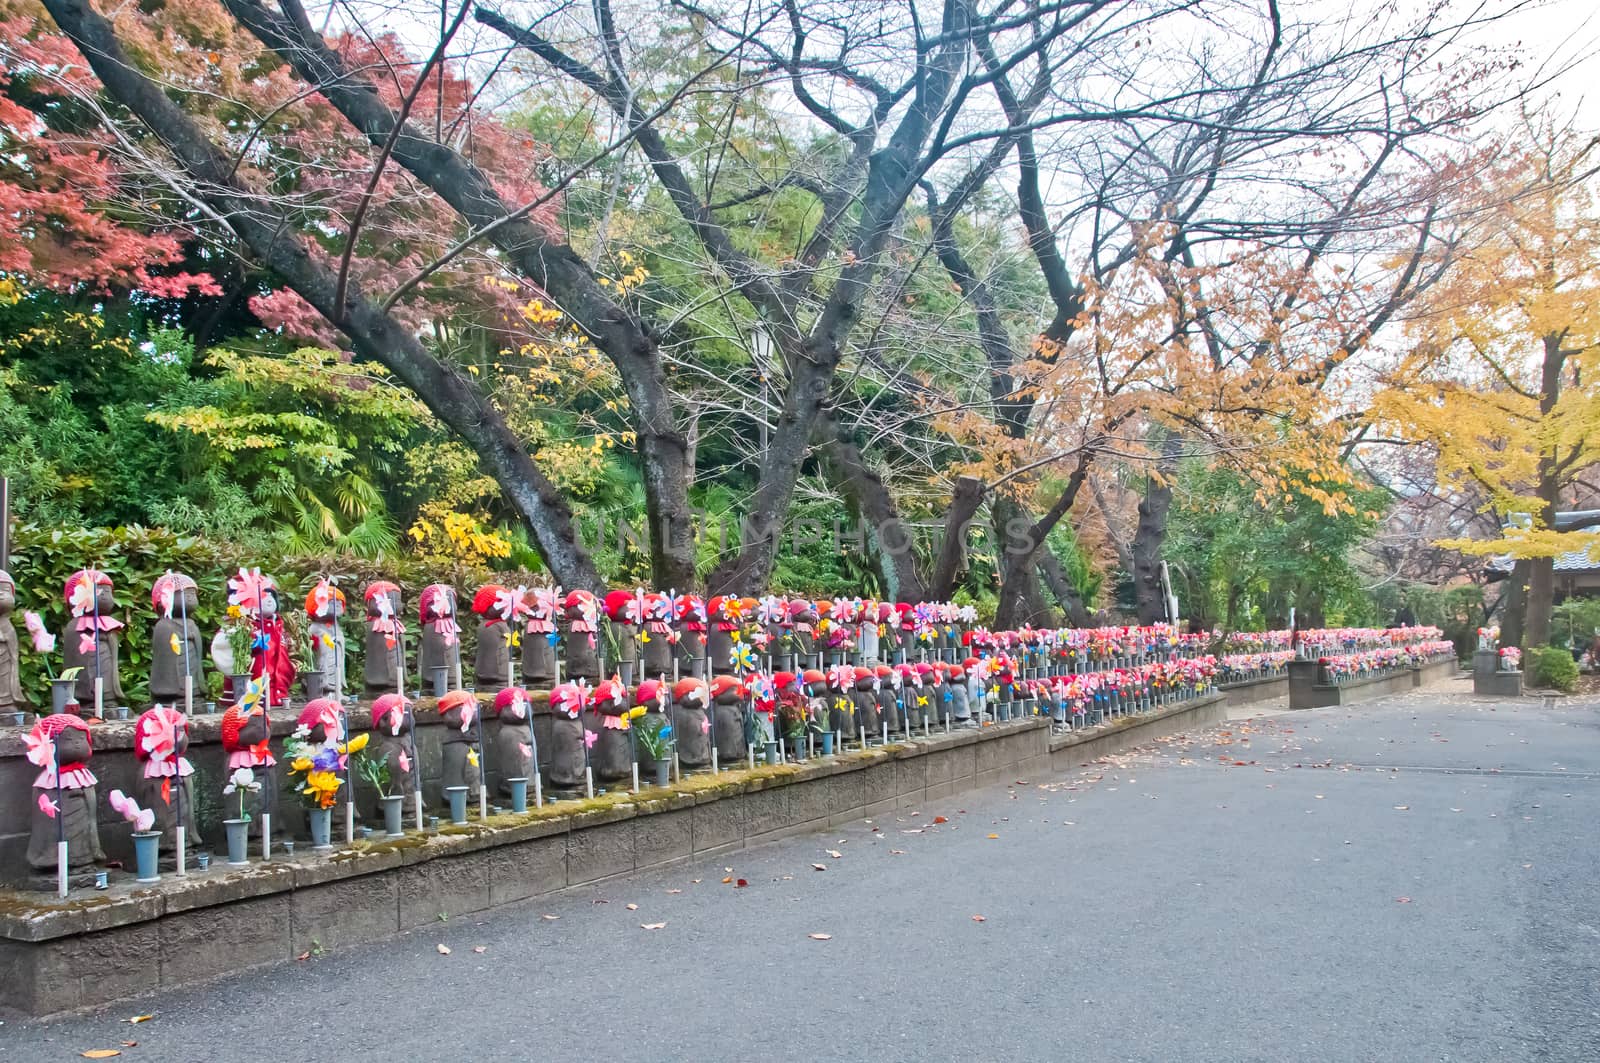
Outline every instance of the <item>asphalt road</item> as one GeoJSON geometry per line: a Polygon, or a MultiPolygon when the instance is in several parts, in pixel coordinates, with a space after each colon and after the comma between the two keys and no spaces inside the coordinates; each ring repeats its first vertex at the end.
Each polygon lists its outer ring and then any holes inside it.
{"type": "Polygon", "coordinates": [[[1239,720],[1055,778],[1020,780],[888,818],[774,844],[723,862],[695,864],[566,893],[513,909],[71,1020],[0,1026],[0,1059],[73,1060],[84,1050],[122,1047],[123,1059],[156,1061],[751,1060],[1436,1061],[1600,1061],[1600,702],[1475,704],[1451,685],[1366,706],[1239,720]],[[153,1011],[154,1020],[134,1027],[117,1020],[153,1011]]]}

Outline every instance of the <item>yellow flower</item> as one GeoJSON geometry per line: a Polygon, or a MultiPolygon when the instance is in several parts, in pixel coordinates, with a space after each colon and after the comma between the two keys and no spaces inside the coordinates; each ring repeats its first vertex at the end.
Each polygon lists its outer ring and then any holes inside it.
{"type": "Polygon", "coordinates": [[[180,639],[177,633],[172,633],[170,640],[171,651],[175,656],[181,653],[180,639]]]}
{"type": "Polygon", "coordinates": [[[299,773],[308,772],[312,766],[312,761],[310,758],[301,756],[294,759],[290,765],[291,771],[299,773]]]}
{"type": "Polygon", "coordinates": [[[327,771],[312,771],[307,774],[305,784],[301,791],[314,797],[321,808],[331,807],[335,802],[340,785],[340,781],[334,773],[327,771]]]}
{"type": "Polygon", "coordinates": [[[469,766],[477,767],[479,763],[479,759],[475,748],[469,748],[467,757],[469,766]]]}
{"type": "Polygon", "coordinates": [[[352,738],[347,742],[345,750],[346,754],[359,752],[367,747],[371,734],[363,733],[352,738]]]}
{"type": "Polygon", "coordinates": [[[648,706],[637,706],[628,711],[626,717],[631,720],[639,718],[645,715],[648,710],[648,706]]]}

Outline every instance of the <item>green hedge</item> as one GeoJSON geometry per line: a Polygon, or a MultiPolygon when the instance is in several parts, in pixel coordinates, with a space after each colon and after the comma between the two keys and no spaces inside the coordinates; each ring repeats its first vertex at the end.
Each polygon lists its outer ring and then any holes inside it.
{"type": "Polygon", "coordinates": [[[1578,666],[1567,649],[1552,647],[1532,647],[1525,651],[1523,667],[1534,687],[1569,691],[1573,689],[1579,674],[1578,666]]]}

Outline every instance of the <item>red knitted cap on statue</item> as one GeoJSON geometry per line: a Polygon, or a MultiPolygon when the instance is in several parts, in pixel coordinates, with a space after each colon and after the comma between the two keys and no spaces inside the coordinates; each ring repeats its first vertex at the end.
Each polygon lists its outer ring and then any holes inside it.
{"type": "Polygon", "coordinates": [[[471,692],[460,690],[451,690],[437,700],[437,711],[442,714],[451,710],[476,701],[475,695],[471,692]]]}
{"type": "Polygon", "coordinates": [[[525,691],[517,687],[508,687],[500,690],[493,701],[493,708],[497,714],[502,710],[508,707],[519,695],[525,703],[529,700],[525,691]]]}
{"type": "Polygon", "coordinates": [[[661,692],[662,685],[660,681],[651,679],[641,682],[636,689],[634,697],[634,704],[642,706],[654,704],[657,700],[661,692]]]}
{"type": "Polygon", "coordinates": [[[472,611],[481,615],[487,614],[494,607],[497,597],[507,589],[498,584],[489,584],[480,587],[474,596],[471,607],[472,611]]]}
{"type": "Polygon", "coordinates": [[[857,666],[854,670],[854,675],[857,682],[866,679],[872,678],[874,674],[872,669],[857,666]]]}
{"type": "Polygon", "coordinates": [[[239,733],[245,724],[247,718],[236,705],[230,705],[223,713],[220,723],[220,733],[221,743],[225,752],[239,752],[247,748],[239,742],[239,733]]]}
{"type": "Polygon", "coordinates": [[[697,700],[703,705],[708,699],[708,690],[704,680],[692,677],[688,677],[679,680],[672,688],[672,697],[679,702],[690,702],[697,700]]]}
{"type": "Polygon", "coordinates": [[[772,675],[775,690],[782,691],[796,683],[797,678],[794,673],[786,671],[778,671],[772,675]]]}
{"type": "Polygon", "coordinates": [[[170,587],[174,593],[189,589],[197,589],[197,585],[191,577],[181,573],[166,573],[156,579],[152,587],[151,598],[153,608],[159,613],[163,612],[163,605],[161,600],[163,591],[170,587]]]}
{"type": "Polygon", "coordinates": [[[330,698],[319,698],[308,702],[297,717],[297,723],[302,726],[313,727],[331,722],[336,724],[340,714],[339,703],[330,698]]]}
{"type": "Polygon", "coordinates": [[[873,672],[879,678],[887,678],[893,676],[893,669],[887,665],[880,664],[874,667],[873,672]]]}
{"type": "MultiPolygon", "coordinates": [[[[319,614],[319,606],[317,588],[313,587],[311,591],[307,593],[304,603],[307,615],[315,620],[319,614]]],[[[346,597],[342,590],[330,583],[327,588],[331,593],[331,599],[341,604],[347,604],[346,597]]]]}
{"type": "Polygon", "coordinates": [[[806,669],[802,674],[803,681],[808,684],[815,683],[822,683],[826,681],[824,673],[816,669],[806,669]]]}
{"type": "Polygon", "coordinates": [[[447,603],[454,596],[454,589],[448,585],[435,583],[425,587],[420,594],[418,606],[420,621],[426,622],[434,618],[431,611],[436,602],[443,598],[447,603]]]}
{"type": "Polygon", "coordinates": [[[371,725],[374,730],[385,726],[385,721],[392,710],[399,709],[403,712],[409,705],[408,699],[397,693],[390,693],[381,696],[373,701],[371,713],[371,725]]]}
{"type": "Polygon", "coordinates": [[[607,593],[604,599],[603,607],[607,617],[614,621],[625,621],[624,611],[634,597],[633,593],[625,590],[614,590],[607,593]]]}
{"type": "Polygon", "coordinates": [[[713,680],[711,686],[711,697],[719,697],[730,690],[737,690],[742,697],[745,693],[745,688],[733,675],[718,675],[713,680]]]}
{"type": "Polygon", "coordinates": [[[81,730],[92,735],[89,725],[78,716],[70,714],[52,714],[41,719],[36,726],[37,730],[46,737],[54,739],[64,730],[70,728],[81,730]]]}
{"type": "Polygon", "coordinates": [[[399,592],[400,588],[392,582],[379,580],[368,584],[364,592],[364,600],[369,602],[379,595],[385,595],[399,592]]]}

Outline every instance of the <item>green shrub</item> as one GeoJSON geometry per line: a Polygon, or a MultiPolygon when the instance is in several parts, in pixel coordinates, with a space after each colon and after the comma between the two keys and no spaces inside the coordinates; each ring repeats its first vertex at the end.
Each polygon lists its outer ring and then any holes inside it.
{"type": "Polygon", "coordinates": [[[1532,647],[1526,651],[1523,666],[1529,677],[1533,687],[1550,688],[1569,692],[1575,685],[1579,672],[1578,666],[1567,649],[1551,647],[1532,647]]]}

